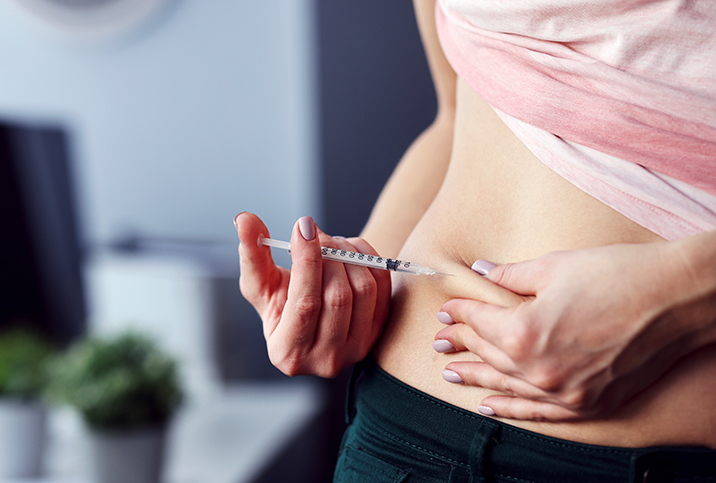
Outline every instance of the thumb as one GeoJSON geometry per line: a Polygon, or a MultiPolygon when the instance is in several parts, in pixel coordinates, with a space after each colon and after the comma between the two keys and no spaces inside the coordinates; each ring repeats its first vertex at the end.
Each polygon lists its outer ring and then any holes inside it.
{"type": "Polygon", "coordinates": [[[534,260],[498,265],[485,260],[477,260],[472,267],[473,270],[481,275],[486,279],[512,292],[522,295],[536,295],[538,290],[538,284],[541,279],[539,275],[539,264],[534,260]]]}

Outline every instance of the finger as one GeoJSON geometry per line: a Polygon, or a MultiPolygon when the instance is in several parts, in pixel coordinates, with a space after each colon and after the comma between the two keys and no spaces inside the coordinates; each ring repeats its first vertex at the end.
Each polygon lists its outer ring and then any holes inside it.
{"type": "MultiPolygon", "coordinates": [[[[323,260],[323,272],[322,307],[318,321],[317,334],[315,345],[317,352],[335,353],[335,347],[344,347],[348,338],[353,302],[353,294],[347,273],[347,266],[339,262],[323,260]]],[[[339,247],[334,240],[323,232],[319,232],[319,241],[321,247],[335,248],[339,247]]],[[[331,361],[323,361],[330,365],[331,361]]]]}
{"type": "Polygon", "coordinates": [[[510,396],[516,396],[527,399],[543,401],[549,400],[549,395],[540,389],[520,379],[505,374],[497,370],[485,362],[450,362],[445,369],[458,374],[460,378],[466,385],[485,388],[500,392],[510,396]]]}
{"type": "MultiPolygon", "coordinates": [[[[497,416],[514,419],[548,421],[555,422],[591,418],[597,415],[609,414],[653,382],[656,378],[647,371],[642,371],[618,379],[606,386],[600,381],[590,381],[597,387],[584,391],[577,391],[578,399],[569,396],[569,392],[560,392],[552,394],[545,393],[545,397],[539,397],[531,396],[536,400],[521,397],[495,396],[490,396],[481,401],[481,406],[490,408],[497,416]]],[[[454,367],[450,363],[447,370],[454,371],[460,377],[466,377],[466,385],[476,382],[469,373],[461,366],[454,367]]],[[[523,390],[519,390],[514,393],[528,394],[523,390]]],[[[603,378],[598,375],[595,379],[603,378]]]]}
{"type": "Polygon", "coordinates": [[[454,298],[478,299],[483,302],[504,307],[510,307],[518,305],[525,300],[524,296],[515,293],[494,283],[479,275],[468,266],[458,266],[444,269],[454,274],[454,277],[443,277],[441,282],[450,293],[452,293],[454,298]]]}
{"type": "Polygon", "coordinates": [[[464,324],[459,323],[450,326],[438,332],[435,337],[436,340],[447,340],[455,349],[455,351],[462,351],[467,350],[474,354],[487,363],[493,368],[504,374],[516,376],[522,375],[520,371],[513,361],[500,349],[484,339],[478,336],[472,328],[464,324]]]}
{"type": "Polygon", "coordinates": [[[460,322],[468,326],[481,338],[503,350],[506,341],[510,343],[515,341],[521,334],[514,331],[523,326],[514,322],[520,320],[520,314],[529,301],[524,301],[516,307],[502,307],[475,300],[465,299],[452,299],[441,306],[441,311],[446,313],[456,322],[460,322]]]}
{"type": "Polygon", "coordinates": [[[546,280],[546,272],[553,258],[549,256],[545,256],[534,260],[530,260],[516,263],[511,263],[500,265],[491,270],[483,277],[494,283],[515,293],[527,296],[532,295],[536,295],[544,285],[546,280]]]}
{"type": "Polygon", "coordinates": [[[264,312],[270,298],[282,285],[283,274],[281,269],[274,264],[269,247],[260,247],[257,242],[260,235],[268,237],[269,233],[262,221],[254,214],[243,212],[235,217],[234,222],[240,241],[239,249],[240,267],[240,289],[243,295],[260,313],[264,312]]]}
{"type": "Polygon", "coordinates": [[[482,414],[496,417],[520,420],[541,421],[548,421],[552,422],[567,421],[587,418],[589,415],[579,413],[554,404],[545,402],[528,400],[517,397],[505,396],[488,396],[481,401],[478,409],[482,414]]]}
{"type": "MultiPolygon", "coordinates": [[[[368,272],[376,284],[376,295],[374,304],[373,317],[369,324],[364,328],[370,331],[370,335],[369,340],[373,343],[382,332],[389,311],[391,291],[391,277],[389,271],[377,269],[368,269],[368,272]]],[[[378,252],[366,241],[361,238],[351,238],[347,240],[354,247],[356,252],[379,256],[378,252]]]]}
{"type": "Polygon", "coordinates": [[[323,262],[321,256],[320,244],[317,229],[311,217],[301,217],[294,226],[291,239],[291,253],[292,263],[290,280],[288,288],[288,296],[281,323],[276,327],[277,335],[280,339],[292,341],[294,347],[309,347],[313,344],[316,328],[322,305],[323,262]]]}
{"type": "MultiPolygon", "coordinates": [[[[350,356],[351,362],[361,353],[366,340],[371,337],[374,313],[376,307],[377,293],[377,283],[369,269],[358,265],[344,264],[343,266],[351,292],[353,297],[347,336],[345,341],[347,350],[355,353],[350,356]]],[[[344,238],[337,237],[334,241],[338,249],[358,252],[360,250],[344,238]]]]}

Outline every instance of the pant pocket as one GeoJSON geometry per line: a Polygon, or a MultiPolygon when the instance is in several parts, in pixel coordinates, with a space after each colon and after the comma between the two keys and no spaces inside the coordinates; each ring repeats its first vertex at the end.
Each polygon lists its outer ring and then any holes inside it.
{"type": "Polygon", "coordinates": [[[406,481],[410,473],[379,458],[347,444],[338,460],[334,475],[334,483],[402,483],[406,481]]]}

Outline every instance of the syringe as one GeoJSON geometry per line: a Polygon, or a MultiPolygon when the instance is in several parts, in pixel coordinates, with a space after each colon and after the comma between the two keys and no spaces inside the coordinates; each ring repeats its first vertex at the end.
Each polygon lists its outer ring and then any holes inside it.
{"type": "MultiPolygon", "coordinates": [[[[442,275],[453,276],[455,275],[438,272],[427,267],[415,263],[398,260],[393,260],[388,258],[328,247],[321,247],[322,255],[323,259],[345,263],[358,265],[366,267],[418,275],[442,275]]],[[[292,245],[288,242],[267,238],[259,234],[258,242],[258,246],[269,246],[290,251],[292,245]]]]}

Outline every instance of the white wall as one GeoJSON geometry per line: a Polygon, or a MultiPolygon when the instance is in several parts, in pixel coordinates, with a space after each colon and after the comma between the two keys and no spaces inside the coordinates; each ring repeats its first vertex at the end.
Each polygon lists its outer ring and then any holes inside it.
{"type": "Polygon", "coordinates": [[[305,213],[320,217],[316,132],[314,10],[313,0],[178,0],[147,25],[112,41],[71,40],[48,28],[18,7],[15,0],[0,0],[0,120],[60,121],[70,130],[83,239],[92,243],[103,243],[128,231],[156,237],[211,240],[235,244],[232,217],[241,210],[252,210],[265,218],[275,237],[288,237],[294,220],[305,213]]]}

